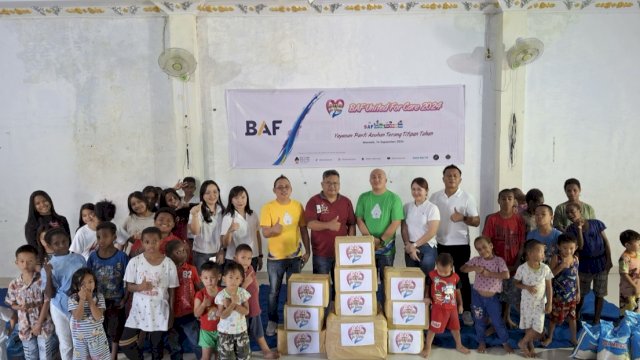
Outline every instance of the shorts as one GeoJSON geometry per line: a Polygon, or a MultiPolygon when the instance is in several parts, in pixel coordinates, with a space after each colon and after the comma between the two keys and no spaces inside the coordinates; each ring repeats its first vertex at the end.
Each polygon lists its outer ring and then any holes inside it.
{"type": "Polygon", "coordinates": [[[437,305],[432,305],[431,318],[429,329],[432,333],[438,334],[443,333],[446,328],[450,330],[460,330],[459,315],[457,309],[447,309],[437,305]]]}
{"type": "Polygon", "coordinates": [[[260,315],[256,315],[258,316],[251,317],[247,317],[247,325],[248,329],[249,337],[257,341],[257,339],[265,337],[264,336],[264,331],[263,326],[260,315]]]}
{"type": "Polygon", "coordinates": [[[526,309],[524,305],[521,307],[519,328],[523,330],[532,329],[539,334],[543,332],[544,328],[545,313],[544,304],[539,305],[535,305],[532,307],[527,307],[526,309]]]}
{"type": "Polygon", "coordinates": [[[608,278],[608,271],[603,271],[598,273],[589,273],[579,272],[580,286],[580,291],[581,297],[583,300],[591,289],[591,284],[593,280],[593,289],[595,296],[603,298],[607,296],[608,278]]]}
{"type": "Polygon", "coordinates": [[[107,336],[111,342],[119,342],[122,336],[122,335],[126,321],[125,308],[118,308],[115,306],[120,304],[118,302],[106,300],[106,309],[104,312],[103,328],[107,336]]]}
{"type": "Polygon", "coordinates": [[[511,305],[516,305],[516,306],[520,303],[521,295],[521,290],[515,286],[514,278],[509,278],[502,281],[503,288],[503,292],[499,294],[499,300],[503,303],[507,303],[511,305]]]}
{"type": "Polygon", "coordinates": [[[564,299],[554,297],[552,303],[552,311],[550,315],[550,320],[557,324],[561,324],[566,320],[564,319],[575,320],[576,318],[576,301],[575,299],[568,301],[562,300],[564,299]]]}
{"type": "Polygon", "coordinates": [[[619,304],[620,312],[621,316],[624,316],[626,310],[633,311],[631,312],[636,312],[638,308],[638,299],[639,298],[634,295],[626,296],[620,295],[619,298],[619,304]]]}
{"type": "Polygon", "coordinates": [[[218,359],[221,360],[232,359],[243,360],[247,360],[251,359],[250,341],[247,332],[245,331],[239,334],[230,334],[220,333],[220,346],[218,349],[218,359]]]}
{"type": "Polygon", "coordinates": [[[218,331],[209,331],[200,329],[199,336],[198,345],[203,348],[212,348],[217,349],[219,344],[219,335],[218,331]]]}

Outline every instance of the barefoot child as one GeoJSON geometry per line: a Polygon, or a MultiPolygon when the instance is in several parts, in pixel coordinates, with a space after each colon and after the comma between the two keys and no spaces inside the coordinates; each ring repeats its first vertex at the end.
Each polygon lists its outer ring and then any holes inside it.
{"type": "Polygon", "coordinates": [[[248,291],[240,287],[244,281],[244,269],[241,265],[234,262],[230,262],[225,265],[223,272],[223,281],[227,286],[215,296],[215,304],[218,305],[220,313],[220,321],[218,325],[219,337],[219,348],[218,352],[221,360],[230,359],[246,360],[251,359],[250,341],[248,334],[246,315],[248,315],[249,311],[248,301],[251,296],[248,291]]]}
{"type": "Polygon", "coordinates": [[[640,257],[638,252],[640,249],[640,234],[632,230],[625,230],[620,235],[620,240],[625,249],[619,260],[620,283],[619,287],[620,293],[619,299],[620,313],[623,317],[625,310],[636,312],[638,311],[638,302],[640,295],[640,257]]]}
{"type": "Polygon", "coordinates": [[[472,302],[471,309],[475,319],[474,324],[479,345],[477,351],[482,354],[486,351],[485,334],[488,320],[490,319],[506,352],[513,353],[513,350],[508,342],[509,338],[505,325],[503,321],[500,301],[497,294],[502,291],[502,280],[509,279],[509,271],[505,262],[502,258],[498,257],[493,254],[493,246],[490,239],[484,236],[480,236],[474,240],[474,245],[479,255],[469,260],[466,264],[461,267],[460,271],[465,272],[476,272],[475,280],[473,285],[472,294],[472,302]]]}
{"type": "Polygon", "coordinates": [[[577,245],[577,241],[573,236],[562,234],[558,238],[557,245],[559,254],[552,256],[550,263],[550,267],[554,276],[552,283],[553,285],[553,299],[552,304],[553,308],[549,320],[548,338],[541,342],[544,347],[548,346],[553,340],[554,331],[556,326],[563,323],[566,318],[569,325],[571,336],[570,340],[573,345],[577,345],[576,330],[576,305],[580,300],[578,268],[579,264],[578,258],[574,255],[577,245]]]}
{"type": "Polygon", "coordinates": [[[221,278],[221,272],[219,267],[215,262],[208,261],[203,264],[200,269],[200,278],[204,286],[195,296],[194,309],[194,315],[200,320],[200,328],[198,345],[202,348],[202,360],[210,360],[213,354],[215,358],[219,344],[218,339],[218,331],[217,329],[219,321],[218,308],[214,302],[218,292],[222,290],[218,285],[221,278]]]}
{"type": "Polygon", "coordinates": [[[519,266],[514,278],[515,282],[515,286],[522,290],[520,309],[520,329],[525,330],[525,335],[517,344],[522,351],[525,358],[536,358],[533,342],[540,337],[543,332],[545,313],[551,313],[552,303],[546,299],[552,299],[552,285],[551,281],[553,276],[548,266],[542,262],[544,259],[544,245],[540,242],[536,240],[529,240],[525,245],[525,250],[527,262],[519,266]]]}
{"type": "Polygon", "coordinates": [[[446,327],[450,330],[455,341],[457,350],[463,354],[467,354],[471,351],[461,344],[459,314],[462,314],[463,310],[460,287],[460,280],[458,276],[453,270],[453,259],[451,255],[447,253],[441,253],[436,260],[436,269],[431,271],[426,279],[427,295],[424,300],[427,306],[432,305],[431,314],[431,320],[428,334],[425,340],[424,349],[420,356],[425,358],[429,357],[433,340],[436,334],[443,333],[446,327]]]}

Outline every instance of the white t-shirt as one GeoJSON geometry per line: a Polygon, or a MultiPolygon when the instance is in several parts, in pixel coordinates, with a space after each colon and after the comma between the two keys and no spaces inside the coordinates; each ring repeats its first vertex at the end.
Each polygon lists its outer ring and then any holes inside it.
{"type": "Polygon", "coordinates": [[[463,245],[467,245],[470,243],[468,226],[463,221],[455,222],[451,221],[450,217],[454,213],[454,209],[460,213],[467,217],[474,217],[479,216],[477,205],[473,197],[459,188],[450,198],[445,194],[445,190],[441,190],[433,194],[429,200],[438,207],[440,213],[441,219],[438,231],[436,237],[438,243],[446,246],[463,245]]]}
{"type": "MultiPolygon", "coordinates": [[[[221,245],[220,234],[221,234],[222,208],[217,204],[216,215],[211,214],[211,222],[209,223],[205,222],[201,211],[198,215],[200,222],[200,234],[194,234],[193,252],[194,251],[205,254],[210,254],[217,253],[220,249],[221,245]]],[[[190,214],[188,223],[191,224],[194,216],[190,214]]]]}
{"type": "MultiPolygon", "coordinates": [[[[440,220],[440,213],[438,208],[428,200],[417,206],[413,201],[405,204],[404,206],[405,222],[407,226],[410,241],[414,243],[427,232],[429,231],[429,227],[428,222],[431,221],[440,220]]],[[[435,235],[428,243],[432,247],[436,247],[437,243],[435,235]]]]}
{"type": "Polygon", "coordinates": [[[90,253],[98,248],[96,233],[96,231],[89,228],[90,227],[86,224],[79,228],[76,233],[73,239],[69,250],[84,257],[87,261],[90,253]]]}
{"type": "MultiPolygon", "coordinates": [[[[240,334],[247,331],[247,322],[245,316],[234,310],[228,317],[223,319],[221,318],[218,324],[218,332],[225,334],[240,334]]],[[[222,310],[222,306],[226,299],[232,299],[226,288],[216,294],[217,295],[214,300],[215,304],[219,305],[219,309],[222,310]]],[[[237,292],[239,303],[241,304],[247,301],[251,296],[248,291],[238,286],[237,292]]]]}
{"type": "Polygon", "coordinates": [[[155,226],[154,219],[154,213],[151,213],[151,215],[146,217],[141,217],[135,214],[130,214],[125,221],[122,227],[128,238],[132,237],[135,233],[141,233],[146,228],[155,226]]]}
{"type": "Polygon", "coordinates": [[[124,280],[128,283],[141,284],[145,279],[153,284],[153,289],[149,291],[137,292],[133,293],[132,307],[129,316],[126,321],[125,327],[147,331],[167,331],[168,327],[169,315],[172,310],[169,307],[169,288],[175,288],[179,286],[176,266],[172,260],[167,257],[165,257],[161,264],[155,266],[150,264],[146,259],[142,253],[129,261],[125,273],[124,280]]]}
{"type": "Polygon", "coordinates": [[[239,227],[233,234],[232,238],[232,242],[228,245],[225,258],[228,259],[233,259],[235,255],[235,250],[238,245],[242,244],[246,244],[250,246],[252,250],[252,256],[255,257],[259,255],[257,244],[256,233],[259,226],[259,218],[254,211],[251,215],[247,214],[245,219],[236,211],[232,219],[231,214],[227,214],[222,218],[221,229],[221,237],[226,234],[233,221],[234,222],[238,223],[239,227]]]}

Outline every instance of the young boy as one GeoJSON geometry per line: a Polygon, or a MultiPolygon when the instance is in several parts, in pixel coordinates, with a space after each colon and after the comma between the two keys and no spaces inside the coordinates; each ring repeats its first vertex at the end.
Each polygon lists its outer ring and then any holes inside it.
{"type": "Polygon", "coordinates": [[[126,254],[115,247],[114,242],[116,238],[117,226],[111,222],[102,222],[97,227],[96,234],[98,247],[97,251],[91,253],[87,262],[87,266],[96,277],[98,292],[104,296],[106,308],[103,315],[103,326],[106,334],[111,342],[111,357],[113,360],[117,359],[118,343],[121,337],[126,319],[125,312],[125,305],[127,301],[128,295],[125,290],[124,279],[124,275],[128,262],[128,258],[126,254]]]}
{"type": "Polygon", "coordinates": [[[464,354],[468,354],[470,350],[463,346],[461,342],[459,315],[463,313],[463,307],[460,286],[460,279],[457,274],[453,271],[453,259],[451,255],[447,253],[440,253],[436,260],[436,269],[431,271],[426,278],[426,282],[427,294],[424,300],[427,306],[431,305],[431,320],[428,333],[421,356],[425,358],[429,357],[433,340],[436,334],[443,333],[447,327],[451,332],[456,344],[456,350],[464,354]]]}
{"type": "Polygon", "coordinates": [[[218,265],[214,262],[208,261],[201,266],[200,273],[200,277],[204,286],[196,295],[194,303],[194,315],[200,320],[200,328],[198,344],[202,349],[202,360],[209,360],[212,354],[216,353],[219,347],[218,336],[218,324],[220,319],[218,313],[218,308],[214,301],[218,293],[222,288],[218,286],[221,279],[221,271],[218,265]]]}
{"type": "Polygon", "coordinates": [[[640,249],[640,234],[633,230],[625,230],[620,235],[620,240],[625,249],[619,260],[620,283],[619,288],[620,292],[619,299],[620,315],[624,316],[626,310],[637,312],[638,308],[638,300],[640,296],[640,257],[638,253],[640,249]]]}
{"type": "Polygon", "coordinates": [[[247,290],[251,296],[248,301],[249,303],[249,312],[247,319],[250,338],[253,338],[259,345],[263,354],[263,358],[268,359],[274,359],[279,357],[278,352],[271,351],[266,342],[264,335],[262,323],[260,318],[261,310],[259,304],[259,287],[254,269],[251,265],[253,255],[251,247],[247,244],[240,244],[236,249],[234,260],[238,263],[243,266],[245,273],[245,279],[241,287],[247,290]]]}
{"type": "Polygon", "coordinates": [[[182,182],[180,187],[184,193],[184,195],[182,200],[184,204],[183,206],[188,207],[189,204],[197,204],[201,202],[198,196],[195,196],[196,182],[195,178],[191,177],[185,177],[182,182]]]}
{"type": "MultiPolygon", "coordinates": [[[[499,192],[498,201],[500,210],[493,214],[488,215],[486,219],[482,235],[490,238],[494,248],[495,255],[504,259],[510,272],[513,277],[518,266],[518,260],[525,238],[525,225],[521,216],[514,213],[514,205],[516,204],[513,192],[509,189],[504,189],[499,192]]],[[[510,313],[510,306],[519,304],[520,293],[514,285],[512,277],[503,282],[503,291],[500,299],[503,305],[503,316],[506,326],[510,328],[515,328],[518,326],[511,320],[510,313]]]]}
{"type": "Polygon", "coordinates": [[[533,239],[539,241],[545,245],[545,263],[549,264],[549,262],[552,256],[557,254],[557,240],[561,232],[552,226],[553,214],[553,209],[548,205],[542,204],[535,207],[535,216],[536,228],[527,234],[526,238],[529,240],[533,239]]]}
{"type": "MultiPolygon", "coordinates": [[[[99,223],[112,221],[115,216],[116,212],[116,207],[114,203],[109,200],[105,199],[100,201],[95,204],[95,216],[99,223]]],[[[129,236],[123,229],[118,228],[116,233],[117,237],[115,242],[115,246],[118,250],[122,250],[126,244],[128,240],[129,236]]]]}
{"type": "Polygon", "coordinates": [[[541,190],[534,188],[528,191],[525,196],[526,204],[526,210],[520,213],[525,223],[527,232],[530,232],[536,229],[537,226],[535,220],[535,211],[538,206],[544,203],[544,196],[541,190]]]}
{"type": "Polygon", "coordinates": [[[28,360],[35,359],[53,359],[52,339],[51,335],[54,331],[54,325],[48,315],[49,311],[50,299],[45,296],[42,287],[42,279],[39,273],[35,271],[38,254],[37,249],[30,245],[23,245],[16,250],[16,265],[22,274],[10,282],[5,301],[12,309],[18,311],[19,327],[19,337],[22,343],[24,352],[24,358],[28,360]]]}

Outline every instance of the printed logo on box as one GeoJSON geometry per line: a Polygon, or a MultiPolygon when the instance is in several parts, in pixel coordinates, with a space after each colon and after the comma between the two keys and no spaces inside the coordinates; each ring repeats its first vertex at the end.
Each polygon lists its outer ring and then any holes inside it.
{"type": "Polygon", "coordinates": [[[347,301],[348,307],[351,313],[358,313],[358,312],[362,311],[365,301],[364,297],[360,296],[351,296],[353,297],[349,297],[347,301]]]}
{"type": "Polygon", "coordinates": [[[309,348],[311,344],[312,340],[312,338],[310,334],[306,333],[300,333],[294,337],[294,344],[296,348],[299,352],[303,352],[309,348]]]}
{"type": "Polygon", "coordinates": [[[315,288],[313,286],[309,285],[301,285],[298,289],[298,297],[301,299],[303,303],[306,303],[312,300],[314,296],[315,292],[315,288]]]}
{"type": "Polygon", "coordinates": [[[399,280],[397,287],[399,292],[402,296],[404,298],[406,298],[412,295],[416,287],[416,284],[414,280],[410,279],[399,280]]]}
{"type": "Polygon", "coordinates": [[[361,325],[352,325],[348,330],[348,334],[349,338],[353,344],[357,344],[363,340],[365,336],[367,331],[365,327],[361,325]]]}
{"type": "Polygon", "coordinates": [[[309,311],[305,310],[298,310],[294,312],[294,321],[299,328],[302,328],[308,325],[310,321],[311,317],[311,313],[309,311]]]}
{"type": "Polygon", "coordinates": [[[405,332],[401,332],[396,335],[395,340],[396,346],[400,349],[398,350],[404,351],[408,350],[411,346],[413,342],[414,336],[410,333],[405,332]]]}
{"type": "Polygon", "coordinates": [[[400,307],[400,316],[404,323],[408,323],[414,320],[415,319],[418,312],[418,309],[416,305],[410,304],[406,304],[400,307]]]}
{"type": "Polygon", "coordinates": [[[365,276],[363,272],[359,271],[354,271],[347,274],[347,282],[349,286],[352,290],[359,288],[362,284],[365,276]]]}
{"type": "Polygon", "coordinates": [[[352,264],[357,262],[361,259],[364,252],[364,248],[360,245],[356,244],[352,244],[347,247],[346,252],[348,258],[352,264]]]}

